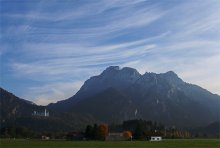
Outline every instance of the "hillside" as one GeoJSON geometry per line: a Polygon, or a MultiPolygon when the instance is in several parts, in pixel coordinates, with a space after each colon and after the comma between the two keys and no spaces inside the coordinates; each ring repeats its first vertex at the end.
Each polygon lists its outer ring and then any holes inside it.
{"type": "Polygon", "coordinates": [[[219,109],[220,105],[220,97],[196,85],[187,83],[178,77],[178,75],[171,71],[161,74],[151,73],[139,74],[135,69],[126,67],[121,69],[117,66],[110,66],[99,75],[94,76],[87,80],[78,92],[72,97],[66,100],[60,101],[54,104],[50,104],[49,107],[54,110],[64,110],[70,112],[75,112],[89,114],[104,122],[111,123],[119,123],[124,120],[139,118],[156,121],[166,124],[167,126],[188,127],[193,127],[207,125],[220,119],[220,113],[219,109]]]}
{"type": "Polygon", "coordinates": [[[1,128],[6,127],[26,127],[38,132],[43,131],[64,131],[79,130],[84,129],[87,124],[91,124],[97,122],[99,122],[89,115],[74,114],[76,113],[61,112],[63,111],[58,112],[54,110],[49,110],[50,116],[48,117],[38,116],[34,116],[32,115],[34,111],[41,112],[43,112],[46,108],[47,110],[47,106],[39,106],[29,101],[20,98],[7,91],[2,88],[0,88],[1,92],[0,93],[0,103],[1,115],[0,113],[1,128]]]}

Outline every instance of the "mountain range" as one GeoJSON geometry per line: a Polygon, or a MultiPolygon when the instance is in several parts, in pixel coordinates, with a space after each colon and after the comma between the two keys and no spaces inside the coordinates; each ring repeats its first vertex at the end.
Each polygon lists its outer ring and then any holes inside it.
{"type": "Polygon", "coordinates": [[[75,128],[87,124],[95,122],[104,122],[110,124],[118,124],[126,120],[135,119],[140,119],[156,121],[168,126],[174,126],[182,128],[192,128],[204,126],[220,120],[220,96],[212,93],[196,85],[184,82],[177,74],[172,71],[159,74],[146,72],[146,73],[142,75],[135,69],[127,67],[121,68],[117,66],[110,66],[101,73],[100,75],[89,78],[75,95],[65,100],[60,101],[56,103],[52,103],[47,106],[38,106],[32,103],[16,97],[1,88],[1,99],[0,106],[2,111],[1,120],[6,123],[14,117],[19,118],[26,116],[34,120],[36,119],[29,114],[34,110],[42,110],[42,108],[46,108],[51,112],[51,116],[46,120],[50,120],[50,123],[56,122],[58,126],[68,127],[67,129],[74,128],[68,125],[74,124],[75,128]]]}

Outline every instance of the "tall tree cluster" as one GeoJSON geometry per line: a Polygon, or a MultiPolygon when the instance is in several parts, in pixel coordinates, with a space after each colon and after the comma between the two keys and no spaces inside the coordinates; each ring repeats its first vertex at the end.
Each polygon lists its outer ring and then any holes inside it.
{"type": "Polygon", "coordinates": [[[94,124],[93,126],[89,125],[86,127],[85,134],[85,138],[88,140],[105,140],[108,134],[108,125],[104,124],[99,124],[101,125],[94,124]]]}

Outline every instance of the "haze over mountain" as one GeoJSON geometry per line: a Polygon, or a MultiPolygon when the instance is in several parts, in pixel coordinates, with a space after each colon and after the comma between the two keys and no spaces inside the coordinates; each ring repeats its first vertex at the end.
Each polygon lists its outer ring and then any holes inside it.
{"type": "Polygon", "coordinates": [[[142,75],[135,69],[127,67],[121,69],[117,66],[110,66],[99,75],[98,76],[94,76],[87,80],[78,92],[72,97],[66,100],[60,101],[54,104],[48,105],[52,109],[71,112],[75,112],[89,114],[102,121],[109,123],[119,123],[125,120],[139,118],[150,120],[158,121],[167,125],[173,125],[181,127],[189,127],[206,125],[220,119],[220,97],[196,85],[187,83],[182,80],[172,71],[160,74],[152,73],[146,73],[142,75]]]}

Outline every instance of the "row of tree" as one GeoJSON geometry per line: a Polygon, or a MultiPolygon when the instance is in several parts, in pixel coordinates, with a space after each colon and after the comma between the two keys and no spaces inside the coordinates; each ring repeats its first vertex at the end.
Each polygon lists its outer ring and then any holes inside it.
{"type": "Polygon", "coordinates": [[[25,127],[19,127],[21,126],[16,127],[12,126],[13,127],[4,127],[0,129],[0,138],[28,138],[41,139],[43,135],[50,137],[52,139],[64,139],[66,136],[66,132],[46,132],[48,131],[42,132],[37,132],[25,127]]]}
{"type": "Polygon", "coordinates": [[[34,134],[34,132],[33,132],[27,128],[23,127],[3,127],[5,128],[1,128],[0,133],[1,138],[23,138],[32,137],[34,134]]]}
{"type": "Polygon", "coordinates": [[[128,121],[124,121],[122,125],[124,130],[128,130],[132,132],[133,134],[133,139],[136,140],[143,140],[150,139],[151,136],[161,136],[163,135],[161,131],[164,130],[164,126],[161,124],[159,124],[156,122],[141,120],[130,120],[128,121]]]}
{"type": "Polygon", "coordinates": [[[108,125],[104,124],[99,124],[101,125],[94,124],[94,126],[89,125],[86,127],[85,134],[85,138],[88,140],[105,140],[107,136],[109,131],[108,130],[108,125]]]}
{"type": "Polygon", "coordinates": [[[165,128],[165,126],[160,123],[149,121],[141,120],[141,119],[139,120],[132,120],[124,121],[122,125],[111,125],[110,128],[111,130],[116,131],[131,131],[133,139],[136,140],[142,140],[150,138],[152,136],[161,136],[165,138],[188,138],[192,137],[189,131],[179,130],[173,127],[169,128],[165,128]]]}
{"type": "MultiPolygon", "coordinates": [[[[123,131],[123,135],[124,139],[130,140],[132,139],[137,140],[146,139],[147,135],[149,137],[153,135],[162,135],[161,131],[164,129],[164,126],[156,122],[141,120],[128,120],[130,121],[126,121],[121,125],[117,125],[113,126],[113,124],[110,128],[110,132],[117,133],[117,132],[122,133],[123,131]]],[[[104,124],[99,124],[101,125],[94,124],[93,126],[89,125],[86,127],[85,132],[85,138],[88,140],[105,140],[108,134],[109,130],[108,125],[104,124]]]]}
{"type": "Polygon", "coordinates": [[[88,125],[85,130],[86,131],[68,132],[61,132],[57,133],[53,132],[35,132],[25,127],[7,127],[1,128],[0,134],[1,138],[40,138],[43,136],[47,136],[51,138],[52,139],[64,139],[64,138],[72,140],[74,139],[76,140],[80,140],[84,139],[89,140],[106,140],[107,136],[108,136],[109,132],[114,133],[122,133],[124,138],[125,139],[130,140],[128,139],[139,140],[146,140],[144,139],[149,138],[152,136],[161,136],[167,138],[188,138],[192,137],[190,133],[187,131],[179,130],[175,128],[168,128],[170,129],[165,128],[162,124],[156,122],[141,120],[128,120],[130,121],[125,121],[120,125],[112,125],[108,126],[107,124],[102,124],[98,125],[96,124],[92,125],[88,125]]]}

